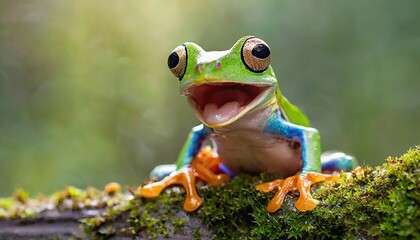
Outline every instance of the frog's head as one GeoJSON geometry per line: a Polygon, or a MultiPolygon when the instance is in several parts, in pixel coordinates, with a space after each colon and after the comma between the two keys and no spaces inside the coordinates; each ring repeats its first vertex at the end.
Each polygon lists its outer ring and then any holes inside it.
{"type": "Polygon", "coordinates": [[[204,124],[210,127],[215,128],[225,126],[235,121],[251,111],[267,103],[274,101],[277,82],[274,73],[270,64],[270,50],[267,44],[263,40],[250,36],[239,39],[230,50],[213,52],[207,52],[195,43],[187,42],[175,48],[168,58],[168,65],[171,71],[180,80],[179,90],[181,94],[187,97],[199,120],[204,124]]]}

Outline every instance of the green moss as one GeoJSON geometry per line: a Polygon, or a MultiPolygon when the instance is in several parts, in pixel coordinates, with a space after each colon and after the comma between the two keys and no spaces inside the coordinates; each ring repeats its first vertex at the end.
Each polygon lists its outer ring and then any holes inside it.
{"type": "Polygon", "coordinates": [[[184,226],[188,221],[184,216],[177,216],[177,213],[182,212],[182,204],[184,200],[183,196],[185,193],[181,191],[181,194],[171,191],[171,192],[163,195],[157,200],[147,200],[140,197],[133,200],[130,205],[130,215],[128,220],[131,224],[130,228],[135,236],[139,233],[144,233],[147,238],[152,239],[156,239],[159,237],[167,237],[172,234],[182,231],[184,226]]]}
{"type": "Polygon", "coordinates": [[[188,222],[187,219],[182,218],[178,218],[174,220],[173,219],[172,223],[174,227],[174,231],[175,233],[182,232],[183,230],[183,228],[186,224],[188,222]]]}
{"type": "Polygon", "coordinates": [[[296,192],[288,195],[282,207],[277,213],[270,214],[264,208],[272,196],[257,192],[254,187],[260,181],[245,175],[236,178],[221,188],[208,188],[200,191],[205,201],[204,205],[199,211],[199,215],[215,232],[215,238],[233,238],[246,237],[260,239],[316,239],[320,238],[343,239],[382,237],[389,239],[420,238],[420,228],[417,222],[420,222],[419,207],[420,151],[418,147],[399,158],[389,158],[383,166],[375,169],[365,166],[365,176],[353,175],[348,177],[344,175],[338,184],[320,184],[313,190],[313,196],[322,203],[312,211],[303,213],[296,210],[293,204],[297,199],[296,192]]]}
{"type": "Polygon", "coordinates": [[[388,158],[383,166],[374,168],[366,167],[364,176],[358,176],[354,175],[349,179],[343,179],[340,184],[332,188],[328,188],[323,185],[314,197],[319,197],[323,200],[324,206],[315,209],[312,214],[323,217],[326,220],[332,219],[327,223],[331,228],[342,233],[345,237],[364,236],[368,236],[375,237],[380,236],[392,239],[420,238],[420,229],[417,223],[420,222],[419,204],[420,194],[419,190],[420,168],[420,151],[418,146],[415,150],[410,150],[400,158],[388,158]]]}
{"type": "Polygon", "coordinates": [[[14,199],[10,197],[11,198],[0,198],[0,209],[5,210],[3,211],[7,211],[12,208],[12,206],[15,204],[15,200],[14,199]]]}
{"type": "Polygon", "coordinates": [[[20,188],[16,188],[13,194],[13,198],[17,201],[21,203],[26,203],[29,197],[29,194],[23,190],[23,189],[19,187],[20,188]]]}
{"type": "Polygon", "coordinates": [[[259,208],[265,210],[265,204],[268,200],[268,195],[262,194],[255,190],[253,183],[257,180],[253,179],[246,175],[242,175],[231,180],[226,186],[206,188],[199,191],[201,196],[203,197],[204,203],[198,212],[199,217],[214,230],[217,236],[233,239],[238,238],[241,236],[249,236],[251,231],[250,224],[254,220],[252,215],[253,209],[257,209],[259,208]]]}
{"type": "Polygon", "coordinates": [[[194,240],[200,240],[202,239],[202,235],[200,229],[198,228],[193,231],[193,235],[192,236],[194,240]]]}
{"type": "Polygon", "coordinates": [[[22,189],[17,189],[12,197],[0,199],[0,218],[20,218],[35,217],[44,209],[43,204],[47,206],[53,204],[58,210],[105,209],[103,213],[95,217],[82,220],[82,227],[90,239],[99,239],[113,236],[132,237],[144,237],[151,239],[176,236],[176,234],[189,234],[195,239],[207,238],[208,234],[203,235],[202,228],[211,229],[215,239],[367,239],[377,238],[392,239],[420,239],[420,213],[419,208],[420,190],[420,146],[397,158],[388,158],[380,168],[364,167],[364,175],[344,174],[338,183],[317,184],[312,189],[313,198],[320,200],[320,204],[313,211],[305,212],[296,211],[294,204],[299,194],[293,191],[287,195],[281,209],[273,214],[267,212],[266,206],[275,193],[263,193],[255,190],[255,185],[268,180],[266,174],[258,177],[243,174],[235,178],[223,186],[217,187],[198,186],[198,191],[204,202],[197,212],[187,214],[182,208],[186,192],[180,187],[169,188],[158,198],[150,200],[134,194],[108,193],[90,188],[84,190],[68,187],[50,197],[29,198],[22,189]],[[201,220],[197,225],[190,226],[192,218],[201,220]]]}
{"type": "Polygon", "coordinates": [[[419,164],[420,154],[418,147],[416,150],[411,150],[399,160],[397,159],[388,159],[390,167],[386,173],[396,186],[394,189],[384,201],[380,203],[380,211],[384,213],[387,217],[382,220],[380,224],[380,228],[384,236],[390,236],[388,237],[398,236],[407,239],[413,236],[419,237],[419,233],[420,211],[419,207],[420,197],[420,168],[419,164]],[[412,226],[418,226],[416,228],[412,226]]]}
{"type": "Polygon", "coordinates": [[[107,209],[104,213],[99,216],[82,220],[82,229],[92,238],[98,238],[115,234],[122,236],[131,237],[142,236],[151,239],[156,239],[160,237],[167,237],[171,234],[179,233],[183,231],[184,227],[188,220],[185,215],[178,215],[183,212],[182,205],[184,199],[184,192],[178,188],[172,188],[172,191],[169,191],[158,198],[154,200],[148,200],[141,197],[137,196],[128,200],[125,205],[121,204],[107,209]],[[122,231],[120,230],[109,232],[99,230],[104,229],[108,229],[118,218],[126,218],[127,222],[122,231]],[[175,189],[181,191],[174,191],[175,189]]]}
{"type": "Polygon", "coordinates": [[[6,219],[21,218],[19,219],[35,218],[37,215],[36,207],[38,206],[37,201],[30,199],[28,193],[21,188],[16,188],[14,192],[11,197],[5,198],[0,198],[0,219],[6,219]]]}
{"type": "Polygon", "coordinates": [[[112,196],[106,193],[93,188],[88,188],[84,190],[71,186],[67,186],[64,190],[55,193],[48,197],[41,195],[31,199],[26,192],[22,188],[17,188],[11,197],[5,198],[0,198],[0,220],[5,219],[21,219],[42,217],[42,213],[52,208],[59,211],[77,211],[83,209],[101,209],[108,207],[106,211],[112,211],[115,205],[122,206],[127,205],[126,201],[122,201],[124,196],[120,193],[113,193],[112,196]]]}

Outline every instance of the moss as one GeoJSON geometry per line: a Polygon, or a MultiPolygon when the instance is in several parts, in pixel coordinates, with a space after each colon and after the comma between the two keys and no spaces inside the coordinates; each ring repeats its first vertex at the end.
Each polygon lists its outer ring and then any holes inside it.
{"type": "Polygon", "coordinates": [[[185,193],[181,187],[168,188],[158,199],[150,200],[143,198],[132,191],[128,194],[112,191],[101,191],[91,188],[85,190],[69,187],[48,198],[42,196],[34,199],[29,198],[22,189],[18,189],[12,197],[0,199],[0,217],[9,219],[34,217],[44,211],[43,204],[49,206],[54,205],[57,210],[101,209],[102,214],[80,221],[87,237],[93,239],[99,239],[111,237],[123,237],[156,239],[163,237],[176,238],[176,236],[188,235],[196,239],[206,239],[210,237],[217,239],[375,239],[420,239],[420,213],[419,208],[420,190],[420,147],[416,147],[399,158],[388,158],[383,166],[374,168],[364,166],[365,175],[344,174],[338,183],[317,184],[312,189],[313,197],[321,201],[313,211],[305,212],[296,211],[294,205],[299,193],[293,192],[288,194],[280,210],[273,214],[267,213],[266,206],[274,193],[262,193],[255,190],[255,185],[268,180],[266,174],[256,177],[243,174],[235,178],[223,186],[217,187],[198,186],[198,192],[205,202],[197,212],[187,213],[182,209],[185,193]],[[195,221],[195,225],[190,224],[195,221]]]}
{"type": "Polygon", "coordinates": [[[182,231],[184,226],[188,221],[187,216],[178,216],[178,213],[182,211],[181,207],[184,200],[183,197],[184,193],[179,194],[175,191],[168,191],[168,193],[164,194],[161,198],[155,201],[147,200],[141,197],[134,199],[131,203],[129,209],[130,215],[128,220],[131,224],[130,228],[135,236],[142,233],[149,239],[156,239],[159,237],[168,237],[168,236],[182,231]]]}
{"type": "Polygon", "coordinates": [[[183,213],[182,206],[184,199],[184,192],[178,188],[172,188],[156,200],[147,200],[137,195],[137,196],[127,201],[125,205],[116,205],[110,209],[109,206],[104,213],[95,217],[82,220],[82,227],[89,237],[94,238],[99,238],[116,234],[119,236],[132,237],[145,237],[148,239],[156,239],[160,237],[167,237],[184,231],[184,227],[188,220],[187,215],[178,213],[183,213]],[[109,227],[120,218],[128,219],[122,229],[110,232],[101,230],[110,228],[109,227]]]}
{"type": "Polygon", "coordinates": [[[199,228],[198,228],[193,231],[193,235],[192,236],[194,240],[200,240],[202,239],[202,235],[199,228]]]}
{"type": "Polygon", "coordinates": [[[201,219],[213,229],[217,236],[233,239],[238,238],[241,236],[249,236],[251,228],[249,226],[254,220],[252,215],[253,209],[261,208],[265,210],[265,202],[268,202],[268,196],[257,192],[253,184],[256,180],[246,175],[242,175],[235,178],[225,185],[226,186],[201,189],[200,194],[203,198],[204,202],[203,206],[199,209],[198,214],[201,219]]]}
{"type": "Polygon", "coordinates": [[[23,190],[23,189],[19,187],[20,188],[16,188],[13,194],[13,198],[17,201],[24,204],[25,203],[26,203],[29,197],[29,194],[23,190]]]}
{"type": "Polygon", "coordinates": [[[181,218],[177,218],[172,221],[172,223],[174,227],[174,232],[176,233],[181,232],[183,231],[183,227],[186,225],[187,221],[187,219],[181,218]]]}
{"type": "Polygon", "coordinates": [[[340,182],[336,184],[320,184],[313,189],[313,196],[322,203],[312,211],[303,213],[296,210],[293,204],[297,198],[296,193],[289,194],[281,209],[276,213],[270,214],[264,208],[272,196],[260,193],[254,190],[254,186],[260,181],[245,175],[235,179],[223,187],[202,189],[199,193],[204,196],[205,203],[199,211],[199,215],[206,224],[210,225],[215,232],[215,239],[246,237],[260,239],[316,239],[320,238],[339,239],[369,238],[382,237],[389,239],[420,238],[420,218],[419,207],[420,151],[418,146],[415,150],[410,150],[400,158],[389,158],[383,166],[373,169],[365,166],[365,176],[355,175],[346,176],[344,173],[340,182]]]}
{"type": "Polygon", "coordinates": [[[330,188],[322,186],[315,196],[323,200],[323,207],[316,208],[312,213],[318,217],[322,216],[322,220],[331,220],[327,222],[330,229],[341,232],[346,237],[363,236],[378,237],[380,236],[391,239],[420,238],[420,229],[417,223],[420,222],[419,204],[420,194],[419,190],[420,168],[420,151],[418,146],[415,150],[410,150],[400,158],[388,158],[383,166],[374,168],[366,167],[364,176],[358,176],[354,175],[349,179],[343,179],[338,186],[330,188]]]}
{"type": "Polygon", "coordinates": [[[64,190],[59,191],[48,197],[42,195],[32,198],[21,188],[17,188],[11,197],[5,198],[0,198],[0,220],[5,219],[13,220],[16,219],[35,218],[42,217],[43,212],[53,209],[59,211],[78,211],[84,209],[102,209],[107,207],[107,211],[111,211],[115,205],[122,206],[126,205],[125,196],[120,193],[115,193],[109,194],[90,187],[84,190],[71,186],[67,186],[64,190]]]}
{"type": "Polygon", "coordinates": [[[420,163],[419,165],[420,153],[418,148],[410,151],[400,159],[395,159],[389,158],[388,161],[390,166],[385,173],[389,176],[390,180],[396,185],[394,189],[383,202],[379,203],[380,207],[380,211],[384,213],[387,217],[382,220],[380,224],[380,228],[383,235],[389,237],[400,236],[407,239],[412,236],[416,236],[419,237],[419,228],[413,228],[413,226],[419,226],[420,218],[419,201],[420,203],[420,163]]]}
{"type": "Polygon", "coordinates": [[[35,218],[37,216],[37,212],[36,208],[37,206],[37,202],[29,198],[29,194],[21,188],[16,188],[14,192],[11,197],[5,198],[0,198],[0,219],[16,218],[25,219],[35,218]]]}

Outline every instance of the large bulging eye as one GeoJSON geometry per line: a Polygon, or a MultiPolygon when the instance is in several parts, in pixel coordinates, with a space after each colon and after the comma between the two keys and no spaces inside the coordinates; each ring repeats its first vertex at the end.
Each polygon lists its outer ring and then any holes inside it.
{"type": "Polygon", "coordinates": [[[168,60],[168,66],[173,74],[180,80],[181,80],[185,73],[187,65],[187,51],[185,45],[181,45],[178,47],[169,55],[168,60]]]}
{"type": "Polygon", "coordinates": [[[256,37],[252,37],[247,39],[244,43],[242,47],[241,54],[242,60],[245,66],[250,70],[257,73],[265,71],[269,67],[271,59],[270,58],[270,50],[268,46],[264,41],[256,37]]]}

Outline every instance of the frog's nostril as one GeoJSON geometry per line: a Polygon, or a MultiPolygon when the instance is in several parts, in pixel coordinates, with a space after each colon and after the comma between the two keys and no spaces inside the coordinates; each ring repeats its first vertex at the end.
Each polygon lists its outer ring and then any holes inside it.
{"type": "Polygon", "coordinates": [[[221,68],[221,63],[219,62],[217,63],[216,64],[216,68],[221,68]]]}
{"type": "Polygon", "coordinates": [[[202,67],[199,63],[198,66],[197,64],[195,68],[196,70],[196,71],[200,72],[202,69],[202,67]]]}

